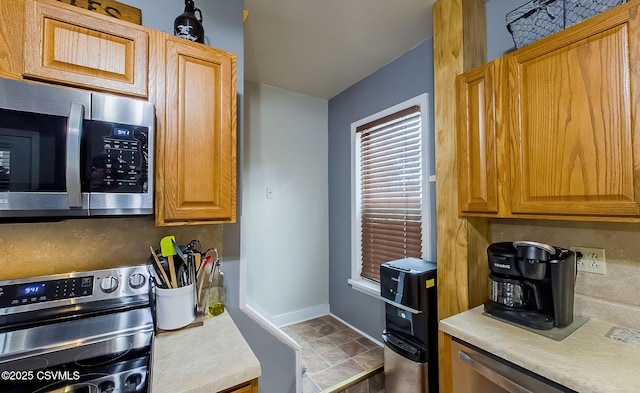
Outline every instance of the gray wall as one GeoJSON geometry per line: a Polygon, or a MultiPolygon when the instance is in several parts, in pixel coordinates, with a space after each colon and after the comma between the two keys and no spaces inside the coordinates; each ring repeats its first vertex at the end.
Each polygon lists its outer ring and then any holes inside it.
{"type": "Polygon", "coordinates": [[[515,9],[530,0],[491,0],[486,3],[487,33],[487,60],[491,61],[516,48],[515,47],[513,40],[506,27],[506,21],[505,17],[507,13],[515,9]]]}
{"type": "MultiPolygon", "coordinates": [[[[227,309],[246,340],[260,361],[262,369],[262,376],[259,381],[259,392],[264,393],[295,393],[295,352],[266,331],[239,309],[240,224],[224,225],[223,232],[223,260],[228,299],[227,309]]],[[[238,218],[242,211],[242,177],[244,92],[244,42],[243,1],[219,0],[200,1],[196,0],[196,5],[202,11],[205,34],[205,44],[235,53],[237,57],[237,101],[238,117],[237,122],[238,154],[237,178],[238,218]]],[[[184,11],[184,3],[180,1],[159,5],[157,0],[120,0],[142,10],[143,25],[169,33],[173,32],[173,20],[184,11]]]]}
{"type": "MultiPolygon", "coordinates": [[[[376,72],[337,95],[329,101],[329,294],[330,310],[335,315],[375,338],[379,338],[384,327],[384,308],[380,301],[374,299],[353,289],[346,282],[350,276],[351,242],[350,201],[350,123],[425,92],[429,92],[429,105],[433,108],[433,39],[429,39],[376,72]]],[[[491,0],[486,3],[487,25],[487,59],[492,60],[514,49],[514,43],[506,28],[505,14],[529,0],[491,0]]],[[[433,135],[433,109],[429,115],[431,126],[431,135],[433,135]]],[[[429,165],[430,174],[435,174],[433,160],[429,165]]],[[[431,194],[435,202],[435,193],[431,194]]],[[[435,207],[433,217],[435,221],[435,207]]]]}
{"type": "MultiPolygon", "coordinates": [[[[328,156],[329,182],[329,299],[331,312],[348,323],[379,340],[384,326],[384,308],[382,302],[351,288],[347,283],[351,270],[351,211],[351,189],[350,127],[351,123],[426,92],[429,93],[430,119],[430,134],[433,139],[433,39],[428,39],[413,49],[366,78],[329,100],[329,152],[328,156]]],[[[430,175],[434,173],[433,159],[429,166],[430,175]]]]}

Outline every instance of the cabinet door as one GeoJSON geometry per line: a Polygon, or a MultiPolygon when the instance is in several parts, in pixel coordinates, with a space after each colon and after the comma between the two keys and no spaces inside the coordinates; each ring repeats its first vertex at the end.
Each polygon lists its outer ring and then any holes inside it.
{"type": "Polygon", "coordinates": [[[640,212],[639,188],[640,182],[640,137],[638,133],[640,56],[637,5],[632,8],[630,3],[559,33],[556,39],[547,39],[515,52],[509,58],[509,83],[513,93],[511,115],[511,157],[512,213],[577,216],[638,216],[640,212]]]}
{"type": "Polygon", "coordinates": [[[186,224],[214,222],[235,222],[236,206],[235,190],[236,172],[236,97],[235,83],[236,73],[235,55],[176,37],[163,35],[165,42],[165,117],[166,121],[160,154],[163,169],[157,175],[159,196],[158,211],[156,221],[159,225],[186,224]]]}
{"type": "Polygon", "coordinates": [[[457,77],[457,150],[459,211],[463,214],[472,212],[489,213],[498,213],[498,185],[496,115],[496,90],[494,86],[495,64],[489,63],[457,77]]]}
{"type": "Polygon", "coordinates": [[[0,74],[17,79],[21,77],[23,70],[24,21],[24,0],[4,0],[0,2],[0,74]]]}
{"type": "Polygon", "coordinates": [[[148,59],[148,34],[142,27],[110,17],[97,14],[64,4],[48,0],[28,0],[26,6],[26,25],[24,51],[24,76],[94,89],[147,97],[148,59]]]}

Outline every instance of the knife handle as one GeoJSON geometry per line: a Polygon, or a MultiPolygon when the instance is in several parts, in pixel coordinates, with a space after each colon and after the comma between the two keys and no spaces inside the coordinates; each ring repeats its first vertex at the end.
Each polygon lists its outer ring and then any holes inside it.
{"type": "Polygon", "coordinates": [[[158,270],[162,276],[162,277],[168,288],[173,288],[172,284],[166,274],[164,269],[162,267],[161,263],[152,247],[150,245],[149,248],[153,257],[153,258],[158,270]]]}
{"type": "Polygon", "coordinates": [[[177,280],[175,267],[174,262],[173,255],[168,255],[167,258],[168,258],[169,270],[170,274],[171,284],[173,288],[177,288],[177,280]]]}

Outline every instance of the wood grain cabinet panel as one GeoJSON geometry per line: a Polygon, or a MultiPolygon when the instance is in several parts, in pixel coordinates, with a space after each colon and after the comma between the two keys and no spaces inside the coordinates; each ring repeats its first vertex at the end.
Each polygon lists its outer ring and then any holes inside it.
{"type": "Polygon", "coordinates": [[[224,391],[220,392],[221,393],[258,393],[258,381],[259,380],[255,379],[243,384],[241,384],[224,391]]]}
{"type": "Polygon", "coordinates": [[[157,176],[156,221],[157,225],[172,225],[235,222],[236,208],[236,94],[235,86],[236,72],[236,58],[233,54],[164,34],[159,34],[163,47],[164,65],[163,88],[157,96],[159,100],[165,100],[163,114],[165,123],[159,129],[163,134],[158,145],[159,169],[157,176]]]}
{"type": "Polygon", "coordinates": [[[24,0],[4,0],[0,2],[0,75],[16,79],[20,79],[23,71],[23,56],[24,34],[24,9],[25,5],[24,0]]]}
{"type": "Polygon", "coordinates": [[[459,209],[462,215],[504,217],[580,220],[637,221],[640,216],[640,131],[637,118],[640,113],[640,37],[639,16],[640,0],[634,0],[502,57],[482,67],[470,71],[458,77],[458,122],[459,209]]]}
{"type": "Polygon", "coordinates": [[[638,113],[638,66],[639,60],[637,4],[632,12],[625,8],[584,23],[553,40],[547,40],[513,53],[509,58],[510,85],[514,94],[509,112],[511,117],[512,197],[511,209],[514,214],[606,216],[640,216],[640,198],[638,193],[640,184],[640,142],[636,117],[638,113]]]}
{"type": "Polygon", "coordinates": [[[462,212],[498,213],[498,183],[496,119],[496,90],[494,84],[494,79],[496,64],[492,62],[461,75],[457,79],[457,97],[458,103],[457,118],[457,146],[459,209],[462,212]]]}
{"type": "Polygon", "coordinates": [[[28,0],[26,4],[26,24],[24,54],[24,75],[28,77],[89,88],[136,96],[147,97],[149,35],[146,30],[140,26],[106,16],[90,13],[68,5],[48,0],[28,0]]]}

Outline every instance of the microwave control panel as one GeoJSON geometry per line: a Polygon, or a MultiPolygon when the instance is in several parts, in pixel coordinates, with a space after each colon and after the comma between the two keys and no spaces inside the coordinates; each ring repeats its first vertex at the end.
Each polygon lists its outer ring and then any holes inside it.
{"type": "Polygon", "coordinates": [[[139,193],[146,193],[148,189],[148,128],[137,126],[103,123],[99,123],[99,127],[95,127],[90,136],[92,146],[91,151],[92,156],[90,164],[89,176],[90,191],[98,192],[139,193]],[[108,128],[105,124],[110,124],[108,128]]]}

